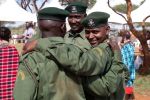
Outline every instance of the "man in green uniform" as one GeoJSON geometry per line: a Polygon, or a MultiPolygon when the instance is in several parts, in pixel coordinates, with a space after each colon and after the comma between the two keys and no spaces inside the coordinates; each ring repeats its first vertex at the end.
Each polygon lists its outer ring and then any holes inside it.
{"type": "Polygon", "coordinates": [[[91,46],[85,37],[85,34],[83,25],[81,24],[81,20],[88,15],[86,13],[87,5],[83,4],[85,3],[79,2],[73,2],[69,4],[65,9],[69,12],[70,12],[70,13],[68,17],[68,22],[70,26],[71,29],[66,33],[65,37],[65,41],[68,43],[74,44],[80,46],[82,48],[87,50],[91,48],[91,46]]]}
{"type": "MultiPolygon", "coordinates": [[[[65,41],[68,43],[74,44],[78,46],[84,50],[85,51],[92,48],[92,47],[87,40],[87,38],[85,38],[85,34],[83,25],[81,24],[81,20],[87,15],[86,12],[87,7],[84,3],[80,2],[73,2],[69,4],[65,9],[70,12],[69,16],[68,17],[68,21],[71,28],[65,36],[65,41]]],[[[111,72],[115,71],[115,69],[111,69],[113,70],[108,71],[110,72],[108,73],[101,78],[96,80],[98,84],[98,80],[102,81],[104,82],[99,82],[99,86],[101,86],[101,87],[96,89],[97,90],[94,90],[97,94],[101,96],[105,94],[101,94],[100,90],[103,91],[105,90],[103,89],[101,89],[103,85],[106,89],[106,87],[111,89],[109,90],[113,93],[111,90],[115,90],[109,87],[111,87],[115,88],[114,87],[113,85],[108,86],[103,84],[105,84],[105,82],[106,82],[110,83],[110,79],[108,82],[107,78],[109,74],[110,75],[111,72]],[[98,90],[99,90],[99,94],[98,91],[95,91],[98,90]]],[[[122,96],[124,93],[124,89],[122,89],[122,96]]],[[[114,75],[114,79],[116,76],[118,75],[114,75]]],[[[115,64],[114,67],[116,67],[116,68],[117,70],[117,68],[115,64]]],[[[108,92],[104,92],[107,94],[107,93],[109,94],[108,92]]],[[[93,16],[94,17],[97,15],[93,16]]],[[[112,76],[113,78],[113,73],[112,76]]],[[[101,24],[100,22],[99,24],[101,24]]],[[[122,66],[121,64],[120,66],[122,66]]],[[[105,20],[105,17],[104,18],[105,20]]]]}
{"type": "MultiPolygon", "coordinates": [[[[77,100],[81,100],[79,99],[81,98],[77,95],[82,93],[76,93],[76,89],[72,88],[74,85],[64,70],[58,66],[55,62],[46,58],[45,55],[44,55],[39,52],[35,51],[26,54],[22,56],[20,60],[18,74],[14,90],[14,99],[17,100],[71,100],[69,99],[77,100]]],[[[65,24],[65,20],[69,13],[70,12],[56,8],[50,7],[48,8],[42,9],[42,10],[38,12],[38,21],[39,27],[42,33],[42,37],[44,38],[52,36],[59,37],[63,36],[65,32],[64,29],[65,24]]],[[[58,40],[57,38],[54,39],[58,40]]],[[[84,100],[84,99],[80,99],[82,100],[84,100]]]]}
{"type": "MultiPolygon", "coordinates": [[[[109,29],[110,31],[110,28],[108,24],[108,20],[109,14],[108,14],[104,12],[94,12],[90,14],[82,20],[82,24],[84,25],[85,29],[85,36],[93,47],[97,46],[100,42],[101,44],[106,42],[108,37],[107,38],[108,32],[109,29]]],[[[110,100],[123,100],[124,94],[124,88],[123,88],[124,79],[121,79],[119,85],[118,83],[117,91],[110,95],[110,97],[106,98],[101,97],[97,96],[96,92],[94,93],[95,92],[92,93],[90,94],[87,92],[88,95],[86,95],[89,100],[93,98],[95,98],[95,100],[101,99],[105,100],[103,99],[110,100]]],[[[117,74],[116,76],[113,74],[116,73],[117,72],[115,67],[117,66],[115,65],[116,66],[111,66],[110,71],[109,69],[107,73],[105,73],[104,77],[100,78],[105,82],[103,83],[108,82],[105,84],[109,84],[109,82],[112,82],[113,84],[113,79],[115,80],[116,77],[117,80],[117,74]],[[114,72],[115,73],[111,73],[113,72],[114,72]],[[108,79],[105,79],[106,78],[108,79]]],[[[91,83],[87,85],[87,88],[85,85],[86,88],[85,89],[89,90],[88,87],[88,86],[92,87],[94,92],[94,90],[94,89],[98,92],[97,90],[99,89],[98,86],[98,85],[100,81],[99,82],[100,77],[99,79],[92,81],[91,82],[91,83]],[[95,86],[96,88],[93,87],[95,86]]],[[[117,47],[118,49],[115,50],[118,50],[119,50],[119,47],[118,45],[117,47]]],[[[120,75],[121,78],[123,74],[121,73],[120,73],[121,77],[120,75]]],[[[115,52],[117,52],[113,50],[115,49],[112,49],[114,53],[115,52]]],[[[110,42],[112,42],[111,39],[110,42]]],[[[90,79],[89,77],[88,81],[90,79]]],[[[85,80],[84,82],[86,82],[85,80]]],[[[103,85],[102,83],[101,85],[103,85]]],[[[118,75],[119,77],[119,74],[118,75]]]]}

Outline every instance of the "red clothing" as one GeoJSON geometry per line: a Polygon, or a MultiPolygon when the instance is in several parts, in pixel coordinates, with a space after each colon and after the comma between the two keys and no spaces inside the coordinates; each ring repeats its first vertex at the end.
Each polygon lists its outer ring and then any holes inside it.
{"type": "Polygon", "coordinates": [[[16,48],[12,46],[7,46],[9,45],[2,47],[0,47],[0,100],[14,100],[13,97],[13,91],[14,85],[16,78],[16,76],[18,68],[19,60],[19,56],[18,52],[16,48]]]}
{"type": "Polygon", "coordinates": [[[133,94],[133,87],[125,87],[125,93],[128,94],[133,94]]]}

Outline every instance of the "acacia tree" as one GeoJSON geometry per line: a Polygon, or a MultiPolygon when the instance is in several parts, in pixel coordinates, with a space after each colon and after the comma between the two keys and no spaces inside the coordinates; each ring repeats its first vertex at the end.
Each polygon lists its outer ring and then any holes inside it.
{"type": "Polygon", "coordinates": [[[149,62],[150,57],[150,53],[148,47],[146,36],[146,34],[145,23],[146,19],[150,17],[150,14],[149,16],[145,16],[145,17],[141,23],[142,29],[142,31],[137,31],[133,24],[132,18],[131,17],[131,13],[133,5],[131,1],[132,0],[125,0],[126,2],[127,7],[126,14],[127,18],[120,13],[118,12],[110,6],[110,0],[108,0],[108,6],[116,13],[123,17],[126,21],[129,27],[129,29],[133,34],[140,42],[143,49],[144,58],[143,59],[143,66],[140,71],[142,74],[148,73],[150,69],[150,60],[149,62]]]}
{"type": "Polygon", "coordinates": [[[49,1],[47,0],[17,0],[17,2],[22,8],[26,10],[30,10],[32,12],[36,12],[42,8],[45,4],[45,3],[49,1]],[[39,2],[41,3],[38,3],[39,2]]]}
{"type": "MultiPolygon", "coordinates": [[[[19,5],[24,9],[26,10],[30,10],[32,12],[36,12],[42,8],[46,3],[47,2],[51,0],[16,0],[19,5]]],[[[59,1],[63,6],[63,4],[67,4],[71,2],[77,1],[81,1],[88,5],[90,7],[91,7],[95,4],[96,0],[59,0],[59,1]]]]}
{"type": "MultiPolygon", "coordinates": [[[[119,4],[115,6],[112,8],[122,13],[126,13],[127,5],[125,4],[119,4]]],[[[134,10],[138,8],[140,6],[136,5],[132,5],[132,10],[134,10]]]]}

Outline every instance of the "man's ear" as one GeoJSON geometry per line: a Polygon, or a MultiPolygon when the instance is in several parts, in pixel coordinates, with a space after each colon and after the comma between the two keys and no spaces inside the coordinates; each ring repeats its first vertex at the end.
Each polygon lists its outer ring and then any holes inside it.
{"type": "Polygon", "coordinates": [[[88,15],[85,13],[84,16],[85,17],[88,15]]]}
{"type": "Polygon", "coordinates": [[[107,26],[106,28],[109,32],[110,30],[110,26],[107,26]]]}
{"type": "Polygon", "coordinates": [[[110,31],[110,26],[106,26],[106,29],[107,33],[106,34],[108,35],[110,31]]]}
{"type": "Polygon", "coordinates": [[[66,23],[64,23],[61,25],[61,29],[62,33],[66,33],[66,23]]]}

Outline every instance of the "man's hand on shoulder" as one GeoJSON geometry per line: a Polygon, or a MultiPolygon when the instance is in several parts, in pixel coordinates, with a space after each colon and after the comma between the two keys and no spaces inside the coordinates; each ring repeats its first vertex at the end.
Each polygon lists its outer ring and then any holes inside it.
{"type": "Polygon", "coordinates": [[[120,51],[119,45],[118,44],[116,40],[114,39],[109,39],[108,43],[113,51],[120,51]]]}
{"type": "Polygon", "coordinates": [[[25,54],[29,52],[33,51],[37,44],[37,40],[32,40],[34,41],[30,41],[25,44],[22,51],[22,54],[25,54]]]}

